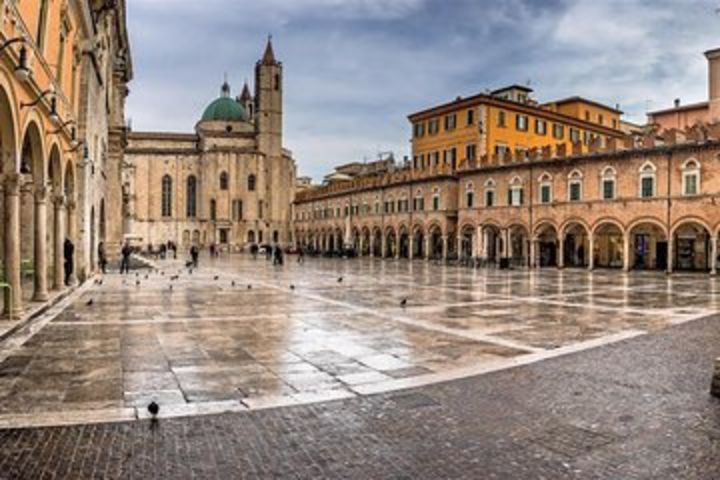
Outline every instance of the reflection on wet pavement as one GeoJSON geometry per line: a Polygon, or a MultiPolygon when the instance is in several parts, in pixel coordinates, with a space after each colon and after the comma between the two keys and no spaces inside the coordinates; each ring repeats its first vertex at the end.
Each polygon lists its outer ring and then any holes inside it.
{"type": "Polygon", "coordinates": [[[539,360],[548,352],[637,331],[650,331],[710,314],[718,308],[720,284],[706,276],[625,275],[617,271],[519,271],[471,270],[419,262],[308,259],[306,263],[274,267],[265,261],[236,256],[206,263],[190,275],[178,262],[159,263],[160,271],[138,276],[107,275],[103,285],[90,287],[21,346],[0,352],[0,417],[10,419],[19,414],[91,411],[139,413],[152,398],[165,406],[183,407],[209,405],[235,405],[239,408],[278,405],[343,397],[452,378],[455,371],[470,373],[487,365],[504,365],[532,354],[539,360]],[[178,281],[169,279],[181,271],[178,281]]]}

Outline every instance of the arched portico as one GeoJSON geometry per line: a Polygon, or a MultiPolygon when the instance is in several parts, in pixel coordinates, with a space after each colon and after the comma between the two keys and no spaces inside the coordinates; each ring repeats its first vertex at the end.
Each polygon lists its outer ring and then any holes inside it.
{"type": "Polygon", "coordinates": [[[626,241],[629,247],[624,250],[629,253],[625,268],[627,269],[631,268],[637,270],[660,270],[668,268],[669,253],[671,249],[668,243],[668,239],[666,231],[663,225],[658,222],[650,220],[637,222],[629,227],[626,241]]]}
{"type": "Polygon", "coordinates": [[[561,262],[561,266],[568,267],[586,268],[589,264],[590,245],[589,236],[589,229],[583,222],[577,221],[572,221],[565,224],[562,231],[561,242],[562,253],[561,262]]]}
{"type": "Polygon", "coordinates": [[[421,225],[416,225],[413,230],[413,243],[413,253],[412,251],[413,258],[425,258],[427,251],[426,253],[425,237],[423,229],[421,225]]]}
{"type": "Polygon", "coordinates": [[[672,239],[672,243],[673,251],[671,252],[673,265],[672,268],[683,271],[699,271],[706,272],[712,270],[712,259],[717,257],[717,251],[713,254],[713,245],[711,231],[708,226],[701,221],[696,219],[689,219],[679,223],[673,228],[672,239]]]}
{"type": "Polygon", "coordinates": [[[470,224],[465,224],[461,229],[458,244],[458,252],[460,260],[469,260],[475,256],[476,246],[476,229],[474,225],[470,224]]]}
{"type": "Polygon", "coordinates": [[[516,267],[525,267],[529,266],[530,246],[528,229],[523,225],[516,224],[509,227],[509,235],[510,239],[509,246],[509,257],[512,265],[516,267]]]}
{"type": "Polygon", "coordinates": [[[548,222],[540,224],[536,229],[534,238],[535,250],[535,255],[534,264],[540,267],[550,267],[563,266],[558,263],[558,236],[556,227],[548,222]]]}
{"type": "Polygon", "coordinates": [[[384,258],[395,258],[397,251],[397,237],[395,231],[391,228],[387,228],[385,235],[385,239],[384,258]]]}
{"type": "Polygon", "coordinates": [[[621,223],[613,221],[602,221],[594,227],[591,238],[591,250],[592,256],[588,259],[591,262],[590,267],[609,268],[623,268],[624,262],[624,242],[625,232],[621,223]]]}

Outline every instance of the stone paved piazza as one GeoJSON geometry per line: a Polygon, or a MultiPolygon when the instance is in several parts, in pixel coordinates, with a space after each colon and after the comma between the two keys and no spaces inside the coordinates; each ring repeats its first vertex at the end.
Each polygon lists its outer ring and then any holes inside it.
{"type": "Polygon", "coordinates": [[[366,259],[348,260],[308,259],[301,266],[290,256],[285,267],[274,267],[264,259],[234,256],[211,261],[202,257],[200,269],[189,274],[180,261],[159,261],[159,271],[128,275],[107,274],[102,285],[87,285],[65,302],[3,344],[0,359],[0,427],[65,424],[140,419],[150,398],[158,400],[166,417],[281,406],[354,397],[450,380],[532,362],[654,331],[711,314],[720,304],[720,282],[707,276],[599,271],[592,273],[576,270],[506,271],[466,269],[423,262],[400,262],[366,259]]]}

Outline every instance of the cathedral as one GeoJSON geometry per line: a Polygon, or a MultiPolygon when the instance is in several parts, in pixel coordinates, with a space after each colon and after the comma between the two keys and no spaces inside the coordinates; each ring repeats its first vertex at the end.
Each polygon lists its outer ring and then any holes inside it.
{"type": "Polygon", "coordinates": [[[222,86],[220,96],[207,107],[192,133],[129,132],[123,167],[124,225],[125,239],[140,245],[174,242],[182,248],[194,244],[201,246],[216,244],[225,250],[236,251],[253,244],[275,243],[288,244],[292,242],[290,224],[296,174],[296,165],[291,152],[283,148],[283,65],[276,60],[270,39],[262,59],[256,63],[254,96],[246,83],[240,96],[233,99],[227,80],[222,86]]]}

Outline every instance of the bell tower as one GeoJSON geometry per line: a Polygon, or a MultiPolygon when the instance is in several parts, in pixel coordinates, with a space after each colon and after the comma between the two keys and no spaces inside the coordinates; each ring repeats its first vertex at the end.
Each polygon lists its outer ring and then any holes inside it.
{"type": "Polygon", "coordinates": [[[283,68],[281,63],[276,60],[271,37],[269,36],[262,59],[256,63],[255,100],[255,121],[258,149],[264,157],[264,170],[261,174],[265,191],[265,216],[263,220],[267,225],[269,238],[277,238],[280,243],[290,243],[290,206],[293,195],[292,188],[287,188],[294,182],[292,169],[288,168],[286,160],[283,155],[283,68]]]}

